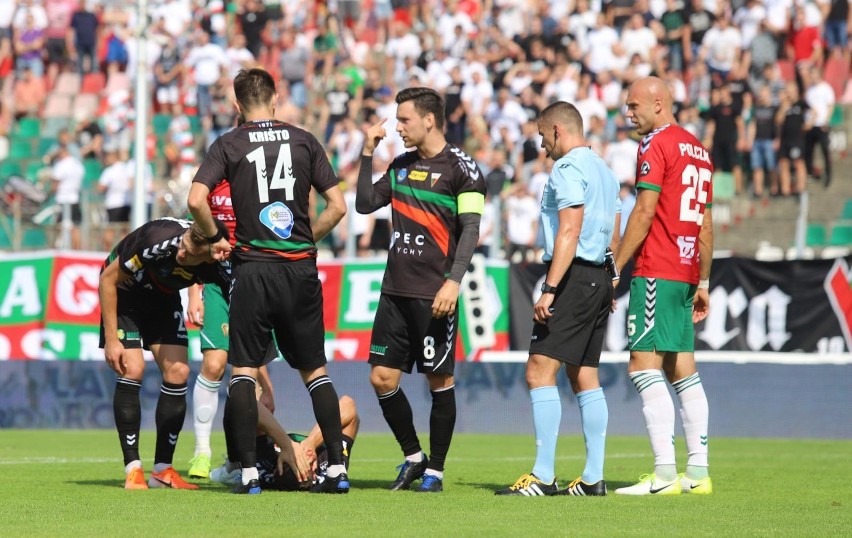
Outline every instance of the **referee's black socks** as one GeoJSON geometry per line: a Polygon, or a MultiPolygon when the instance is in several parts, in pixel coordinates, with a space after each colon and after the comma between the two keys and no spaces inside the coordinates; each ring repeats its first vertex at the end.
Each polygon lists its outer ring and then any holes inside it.
{"type": "Polygon", "coordinates": [[[323,436],[328,452],[329,467],[336,465],[343,466],[345,462],[343,452],[341,417],[337,393],[330,378],[326,375],[321,375],[305,383],[311,398],[315,417],[323,436]]]}

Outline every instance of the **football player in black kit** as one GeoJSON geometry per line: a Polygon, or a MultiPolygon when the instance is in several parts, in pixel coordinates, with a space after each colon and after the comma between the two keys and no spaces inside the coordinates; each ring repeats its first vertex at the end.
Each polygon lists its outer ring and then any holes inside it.
{"type": "MultiPolygon", "coordinates": [[[[187,334],[179,290],[201,282],[217,284],[227,289],[229,278],[224,268],[214,261],[210,247],[200,227],[179,219],[159,219],[145,224],[122,239],[105,260],[100,274],[99,293],[101,311],[100,344],[108,364],[118,375],[114,397],[115,420],[124,457],[127,489],[145,489],[157,487],[169,487],[179,489],[198,489],[195,485],[184,482],[171,464],[178,436],[184,424],[188,373],[187,334]],[[139,395],[145,367],[143,348],[151,351],[164,377],[156,409],[157,438],[153,472],[146,484],[139,454],[141,408],[139,395]]],[[[228,230],[220,222],[216,229],[226,235],[228,230]]]]}
{"type": "Polygon", "coordinates": [[[474,160],[457,147],[447,143],[444,134],[444,103],[433,89],[417,87],[403,90],[397,96],[397,130],[407,148],[416,149],[396,157],[375,185],[371,181],[372,153],[386,134],[382,120],[368,129],[363,150],[356,197],[356,211],[367,214],[390,203],[393,210],[393,233],[370,345],[371,380],[385,418],[406,457],[390,490],[407,490],[416,479],[424,478],[416,492],[439,492],[443,490],[443,471],[455,424],[456,408],[453,378],[458,320],[456,314],[459,287],[478,241],[480,219],[484,208],[485,182],[482,174],[474,160]],[[426,375],[432,397],[430,420],[430,459],[423,453],[414,427],[412,409],[399,384],[402,372],[410,373],[416,363],[419,372],[426,375]]]}
{"type": "Polygon", "coordinates": [[[215,256],[232,256],[234,265],[230,307],[229,356],[232,372],[225,408],[224,426],[229,452],[239,459],[242,469],[242,484],[234,493],[261,493],[256,464],[255,432],[258,414],[255,390],[258,368],[269,361],[267,351],[274,330],[281,353],[290,366],[298,370],[311,396],[314,412],[328,450],[328,479],[317,485],[315,493],[347,493],[350,486],[344,459],[338,396],[327,374],[324,346],[323,299],[316,264],[316,242],[326,236],[345,214],[346,207],[342,192],[322,146],[314,136],[298,127],[273,119],[277,97],[273,78],[263,69],[242,70],[234,80],[236,105],[246,122],[214,141],[197,173],[189,194],[188,207],[210,241],[215,256]],[[218,233],[207,202],[208,194],[223,178],[229,180],[236,223],[236,244],[232,253],[230,243],[218,233]],[[326,206],[312,223],[309,207],[309,194],[312,187],[326,200],[326,206]]]}

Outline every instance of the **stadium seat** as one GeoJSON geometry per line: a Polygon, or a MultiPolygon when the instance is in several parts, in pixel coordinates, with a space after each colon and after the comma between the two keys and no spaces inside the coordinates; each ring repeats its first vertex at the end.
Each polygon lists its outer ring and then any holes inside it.
{"type": "Polygon", "coordinates": [[[16,126],[15,135],[19,138],[36,138],[40,136],[41,122],[38,118],[25,117],[20,119],[16,126]]]}
{"type": "Polygon", "coordinates": [[[196,115],[188,115],[191,131],[193,134],[197,134],[201,133],[202,128],[201,121],[200,117],[196,115]]]}
{"type": "Polygon", "coordinates": [[[43,156],[47,154],[47,152],[57,144],[57,138],[52,137],[46,138],[44,137],[39,140],[38,147],[38,155],[43,156]]]}
{"type": "Polygon", "coordinates": [[[100,100],[99,96],[94,94],[81,94],[75,97],[73,108],[75,117],[78,118],[91,118],[96,116],[99,108],[100,100]]]}
{"type": "Polygon", "coordinates": [[[821,223],[808,223],[805,242],[807,246],[814,247],[821,247],[826,245],[826,226],[821,223]]]}
{"type": "Polygon", "coordinates": [[[30,182],[35,183],[37,180],[39,171],[46,167],[40,162],[38,161],[30,161],[27,166],[25,170],[25,176],[30,182]]]}
{"type": "Polygon", "coordinates": [[[847,247],[852,246],[852,224],[842,223],[835,223],[832,227],[831,234],[828,243],[829,246],[845,246],[847,247]]]}
{"type": "Polygon", "coordinates": [[[0,178],[5,179],[11,176],[16,175],[21,175],[21,169],[20,165],[16,162],[6,160],[0,163],[0,178]]]}
{"type": "Polygon", "coordinates": [[[844,220],[848,220],[852,221],[852,198],[848,198],[845,203],[841,214],[840,219],[844,220]]]}
{"type": "Polygon", "coordinates": [[[79,92],[80,86],[80,75],[76,73],[66,72],[60,74],[54,87],[51,93],[57,95],[73,96],[79,92]]]}
{"type": "Polygon", "coordinates": [[[735,196],[735,182],[733,174],[729,172],[715,172],[712,179],[713,195],[713,201],[727,201],[732,200],[735,196]]]}
{"type": "Polygon", "coordinates": [[[84,94],[100,94],[104,89],[106,85],[106,78],[103,73],[98,72],[94,72],[83,75],[80,92],[84,94]]]}
{"type": "Polygon", "coordinates": [[[12,139],[8,159],[13,160],[17,160],[28,159],[32,157],[32,144],[30,140],[22,139],[12,139]]]}
{"type": "Polygon", "coordinates": [[[793,62],[789,60],[778,60],[778,65],[783,79],[788,82],[794,82],[796,78],[795,66],[793,62]]]}
{"type": "Polygon", "coordinates": [[[83,163],[85,171],[83,182],[84,187],[89,186],[98,181],[98,180],[103,169],[103,167],[100,161],[96,159],[84,159],[83,163]]]}
{"type": "Polygon", "coordinates": [[[153,129],[154,127],[154,133],[158,136],[164,135],[168,132],[172,117],[166,114],[155,114],[152,119],[153,129]]]}
{"type": "Polygon", "coordinates": [[[72,111],[72,95],[56,94],[51,94],[48,98],[43,113],[43,117],[48,118],[69,118],[72,111]]]}
{"type": "MultiPolygon", "coordinates": [[[[58,116],[56,117],[49,117],[44,120],[41,136],[44,138],[55,139],[61,130],[69,127],[70,123],[70,119],[66,116],[58,116]]],[[[66,111],[67,115],[71,111],[66,111]]]]}
{"type": "Polygon", "coordinates": [[[843,119],[843,109],[840,104],[836,104],[833,110],[832,115],[830,119],[829,126],[834,129],[842,128],[844,122],[843,119]]]}
{"type": "Polygon", "coordinates": [[[130,78],[126,73],[120,72],[115,72],[111,74],[107,80],[105,90],[104,88],[104,93],[108,95],[122,90],[126,91],[130,91],[130,78]]]}

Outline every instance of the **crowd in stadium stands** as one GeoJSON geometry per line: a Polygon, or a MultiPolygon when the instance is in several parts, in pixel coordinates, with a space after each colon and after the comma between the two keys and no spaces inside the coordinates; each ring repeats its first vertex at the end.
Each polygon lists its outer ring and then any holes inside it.
{"type": "MultiPolygon", "coordinates": [[[[535,120],[540,110],[555,100],[570,101],[580,109],[591,147],[605,157],[621,182],[626,217],[633,199],[637,140],[623,113],[626,88],[634,80],[654,73],[668,82],[676,101],[676,118],[711,149],[720,182],[730,182],[731,196],[754,196],[766,204],[769,196],[787,196],[831,180],[828,130],[835,119],[835,103],[852,101],[852,85],[848,85],[850,61],[848,0],[308,0],[148,0],[150,19],[143,68],[152,96],[146,152],[155,174],[150,193],[162,213],[179,213],[194,170],[210,142],[235,124],[231,80],[240,69],[260,64],[279,81],[278,118],[310,129],[322,140],[348,191],[354,191],[364,130],[378,118],[388,118],[388,132],[394,132],[395,92],[408,86],[431,86],[446,98],[447,139],[475,157],[487,177],[489,206],[482,224],[481,251],[532,260],[541,240],[536,232],[539,198],[550,164],[543,156],[535,120]]],[[[138,25],[135,3],[128,0],[0,0],[0,179],[16,174],[47,185],[69,180],[50,169],[58,152],[85,165],[72,168],[87,200],[106,190],[109,208],[128,204],[133,176],[133,89],[139,61],[135,31],[138,25]]],[[[358,215],[353,209],[350,220],[334,236],[333,252],[369,255],[386,246],[388,214],[358,215]]],[[[383,142],[374,158],[376,178],[403,148],[399,138],[383,142]]]]}

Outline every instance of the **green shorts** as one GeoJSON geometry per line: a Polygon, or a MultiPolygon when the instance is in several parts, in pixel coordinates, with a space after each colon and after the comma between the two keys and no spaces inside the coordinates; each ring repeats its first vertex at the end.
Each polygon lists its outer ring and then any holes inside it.
{"type": "Polygon", "coordinates": [[[229,351],[229,313],[228,304],[222,293],[221,288],[216,285],[205,285],[203,289],[204,315],[203,326],[200,332],[201,340],[201,350],[215,349],[229,351]]]}
{"type": "Polygon", "coordinates": [[[694,326],[692,321],[693,301],[697,286],[689,283],[654,278],[634,277],[631,282],[627,330],[630,351],[694,352],[694,326]]]}

